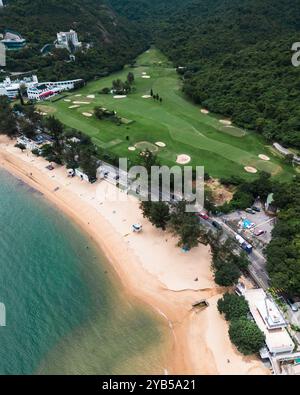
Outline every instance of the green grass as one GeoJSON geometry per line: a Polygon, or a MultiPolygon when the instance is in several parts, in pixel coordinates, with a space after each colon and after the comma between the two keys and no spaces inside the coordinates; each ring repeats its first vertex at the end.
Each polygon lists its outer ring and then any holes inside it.
{"type": "Polygon", "coordinates": [[[274,155],[264,140],[257,134],[234,127],[228,128],[219,122],[221,118],[212,114],[206,115],[202,114],[199,106],[195,105],[185,98],[181,90],[181,83],[174,69],[163,55],[156,48],[152,48],[137,59],[137,67],[133,68],[127,67],[122,71],[88,84],[75,94],[82,94],[82,98],[71,94],[67,97],[73,101],[90,101],[90,104],[82,104],[79,108],[69,109],[72,102],[59,101],[45,104],[55,109],[55,115],[67,126],[78,129],[91,136],[95,144],[115,154],[135,160],[139,157],[139,151],[131,152],[127,148],[140,142],[148,142],[154,145],[158,140],[166,143],[166,148],[159,148],[157,154],[162,164],[175,165],[177,155],[184,153],[192,157],[191,165],[205,165],[205,171],[217,178],[238,175],[246,179],[250,179],[256,177],[245,172],[244,166],[253,166],[262,171],[266,171],[277,177],[284,178],[289,178],[294,174],[294,170],[283,162],[279,157],[274,155]],[[112,95],[103,95],[99,93],[103,87],[111,87],[113,79],[119,78],[125,80],[129,70],[134,73],[136,91],[125,99],[114,99],[112,95]],[[112,110],[116,110],[119,116],[131,122],[120,125],[107,121],[101,121],[93,117],[87,118],[81,114],[92,110],[96,106],[102,106],[112,110]],[[162,104],[151,99],[143,99],[142,95],[149,95],[151,89],[163,98],[162,104]],[[258,154],[266,154],[271,158],[271,162],[264,162],[258,158],[258,154]],[[151,76],[151,80],[142,78],[143,71],[151,76]],[[85,97],[93,93],[96,98],[92,100],[85,97]]]}

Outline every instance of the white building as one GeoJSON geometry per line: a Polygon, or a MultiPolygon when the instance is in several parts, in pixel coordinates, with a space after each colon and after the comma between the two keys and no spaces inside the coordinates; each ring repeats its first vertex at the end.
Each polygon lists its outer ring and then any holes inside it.
{"type": "Polygon", "coordinates": [[[286,329],[287,325],[285,320],[274,301],[269,297],[266,294],[263,289],[250,289],[245,291],[244,295],[249,305],[250,311],[257,325],[265,335],[265,339],[266,345],[271,356],[276,356],[283,353],[292,353],[294,348],[294,344],[289,334],[286,329]]]}
{"type": "Polygon", "coordinates": [[[27,94],[29,99],[37,101],[46,100],[64,91],[68,91],[69,90],[74,89],[77,82],[82,82],[81,78],[80,79],[65,81],[51,82],[45,82],[33,85],[27,89],[27,94]]]}
{"type": "Polygon", "coordinates": [[[69,50],[71,49],[70,46],[71,43],[74,47],[76,49],[80,48],[83,45],[81,44],[83,43],[79,42],[77,33],[73,30],[68,31],[70,32],[61,32],[57,33],[57,39],[55,44],[56,46],[56,48],[65,48],[69,50]]]}
{"type": "Polygon", "coordinates": [[[14,99],[18,96],[18,92],[21,86],[23,86],[27,89],[27,93],[28,99],[38,101],[45,100],[50,98],[62,92],[74,89],[76,82],[83,82],[79,79],[74,80],[53,82],[45,82],[39,83],[37,76],[33,74],[33,76],[20,79],[12,80],[7,76],[4,81],[0,83],[0,95],[4,95],[9,97],[10,99],[14,99]]]}
{"type": "Polygon", "coordinates": [[[0,95],[8,96],[10,99],[14,99],[18,96],[18,92],[21,86],[25,86],[27,89],[33,86],[38,83],[38,81],[37,76],[34,75],[29,77],[25,77],[22,79],[11,80],[11,78],[7,77],[3,80],[5,81],[0,82],[0,95]]]}
{"type": "Polygon", "coordinates": [[[13,31],[9,30],[5,30],[3,39],[1,41],[2,44],[4,44],[7,50],[19,50],[25,47],[26,45],[26,40],[22,37],[20,33],[13,31]]]}

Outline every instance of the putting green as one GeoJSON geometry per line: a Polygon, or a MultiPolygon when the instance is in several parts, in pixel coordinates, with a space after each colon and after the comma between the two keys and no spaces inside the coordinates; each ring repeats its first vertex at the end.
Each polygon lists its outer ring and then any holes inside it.
{"type": "MultiPolygon", "coordinates": [[[[92,94],[94,98],[90,103],[83,106],[85,112],[92,112],[95,106],[105,107],[117,111],[118,116],[134,122],[118,125],[105,120],[101,121],[93,117],[85,117],[81,115],[82,110],[76,111],[68,108],[70,104],[62,100],[52,103],[48,102],[40,107],[52,107],[55,111],[55,116],[69,127],[78,129],[91,136],[94,142],[101,147],[105,147],[112,154],[128,158],[133,161],[138,160],[138,156],[141,149],[155,149],[161,164],[175,165],[177,156],[184,153],[192,158],[189,165],[198,166],[204,165],[206,171],[212,176],[217,178],[235,175],[248,179],[258,176],[245,173],[244,166],[253,166],[259,171],[265,171],[283,178],[290,178],[296,171],[283,162],[281,158],[273,154],[268,148],[262,137],[256,133],[243,130],[233,125],[225,125],[220,122],[222,118],[210,113],[206,114],[201,113],[201,107],[194,104],[186,99],[181,89],[181,83],[175,70],[165,57],[155,47],[138,57],[135,68],[125,67],[122,71],[89,83],[78,92],[85,98],[92,94]],[[111,94],[99,94],[103,88],[112,86],[112,81],[118,78],[125,80],[129,71],[135,74],[134,92],[128,95],[126,99],[116,101],[111,94]],[[162,98],[162,103],[152,98],[145,100],[142,96],[149,95],[151,90],[162,98]],[[257,157],[263,152],[269,153],[270,161],[266,162],[257,157]],[[168,149],[159,150],[154,144],[159,141],[163,141],[168,149]],[[134,152],[128,151],[128,144],[139,148],[134,152]],[[151,79],[142,79],[143,73],[150,75],[151,79]],[[110,143],[118,140],[118,144],[110,143]],[[146,145],[138,147],[142,143],[146,145]]],[[[74,94],[68,97],[74,98],[74,94]]]]}

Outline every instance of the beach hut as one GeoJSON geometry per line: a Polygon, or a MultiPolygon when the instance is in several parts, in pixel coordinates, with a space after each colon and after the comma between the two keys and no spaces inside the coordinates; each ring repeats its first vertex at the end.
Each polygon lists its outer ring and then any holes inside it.
{"type": "Polygon", "coordinates": [[[81,169],[76,169],[75,171],[75,175],[79,177],[81,180],[85,180],[85,181],[89,182],[89,177],[84,173],[83,172],[81,169]]]}
{"type": "Polygon", "coordinates": [[[67,170],[68,174],[68,177],[74,177],[75,176],[75,172],[74,169],[69,169],[67,170]]]}
{"type": "Polygon", "coordinates": [[[142,225],[140,224],[133,224],[132,227],[132,231],[135,233],[140,233],[142,230],[142,225]]]}

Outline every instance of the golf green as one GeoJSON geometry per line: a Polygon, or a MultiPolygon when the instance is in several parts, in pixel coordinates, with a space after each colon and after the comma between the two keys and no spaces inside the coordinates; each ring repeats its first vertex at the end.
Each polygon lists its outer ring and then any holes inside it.
{"type": "Polygon", "coordinates": [[[156,153],[161,164],[176,165],[176,159],[178,155],[185,154],[191,157],[190,165],[197,166],[205,165],[205,171],[215,178],[237,175],[247,179],[254,178],[258,175],[249,174],[244,169],[245,165],[255,167],[258,171],[266,171],[277,177],[291,177],[294,171],[291,167],[285,164],[279,157],[275,156],[262,137],[255,133],[240,129],[223,121],[221,117],[201,112],[201,107],[194,104],[185,98],[181,88],[181,82],[175,70],[162,53],[153,47],[137,59],[135,67],[126,67],[121,71],[104,78],[88,83],[84,88],[68,95],[67,101],[62,100],[51,103],[39,104],[39,108],[50,106],[56,117],[69,127],[78,129],[91,136],[95,144],[118,156],[128,157],[132,160],[137,160],[140,150],[128,151],[129,146],[144,146],[148,141],[150,147],[159,141],[165,143],[166,147],[159,147],[156,153]],[[134,92],[125,97],[115,98],[113,94],[100,94],[101,90],[105,87],[111,88],[112,81],[119,78],[125,80],[129,71],[134,73],[135,78],[134,87],[134,92]],[[82,114],[92,111],[95,106],[101,106],[111,110],[116,110],[119,117],[131,121],[119,125],[109,121],[100,121],[95,116],[87,117],[82,114]],[[149,97],[151,89],[162,98],[162,103],[149,97]],[[268,162],[259,159],[259,154],[265,154],[271,158],[268,162]]]}

